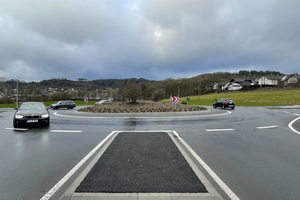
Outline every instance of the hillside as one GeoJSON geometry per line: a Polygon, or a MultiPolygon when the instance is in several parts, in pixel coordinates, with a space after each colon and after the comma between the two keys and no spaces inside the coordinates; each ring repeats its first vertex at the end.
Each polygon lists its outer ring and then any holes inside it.
{"type": "MultiPolygon", "coordinates": [[[[22,82],[24,81],[19,82],[19,86],[33,86],[38,89],[50,88],[62,88],[66,89],[70,88],[79,89],[83,89],[87,91],[92,91],[98,89],[105,89],[109,87],[110,88],[114,89],[123,87],[128,79],[103,79],[91,80],[91,81],[84,79],[78,79],[78,81],[70,80],[63,78],[59,79],[55,78],[56,79],[43,80],[39,82],[22,82]]],[[[16,88],[16,81],[12,80],[6,82],[6,84],[10,86],[9,88],[16,88]]],[[[146,82],[154,82],[156,81],[140,78],[136,80],[141,83],[146,82]]]]}

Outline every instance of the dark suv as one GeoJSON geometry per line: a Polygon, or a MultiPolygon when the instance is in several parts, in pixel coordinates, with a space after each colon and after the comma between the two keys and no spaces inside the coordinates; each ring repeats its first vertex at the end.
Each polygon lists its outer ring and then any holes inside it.
{"type": "Polygon", "coordinates": [[[213,108],[219,107],[224,108],[222,109],[229,108],[234,109],[235,107],[235,102],[231,99],[221,99],[217,100],[213,105],[213,108]]]}
{"type": "Polygon", "coordinates": [[[65,101],[60,101],[55,104],[51,104],[50,108],[55,109],[63,108],[72,109],[77,106],[76,105],[73,101],[67,100],[63,100],[65,101]]]}

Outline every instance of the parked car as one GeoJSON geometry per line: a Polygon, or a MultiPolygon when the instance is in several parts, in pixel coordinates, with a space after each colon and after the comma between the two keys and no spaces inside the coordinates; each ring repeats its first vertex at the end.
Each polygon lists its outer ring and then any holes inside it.
{"type": "Polygon", "coordinates": [[[49,126],[50,122],[50,115],[48,110],[42,102],[25,102],[21,104],[19,108],[15,108],[16,112],[15,112],[13,120],[13,124],[14,128],[16,128],[29,125],[40,125],[49,126]]]}
{"type": "Polygon", "coordinates": [[[95,103],[95,105],[106,104],[107,103],[111,103],[111,101],[107,100],[102,100],[100,101],[95,103]]]}
{"type": "Polygon", "coordinates": [[[72,109],[75,107],[76,107],[76,103],[72,102],[74,101],[67,100],[63,100],[65,101],[60,101],[55,104],[51,104],[50,108],[55,109],[63,108],[72,109]]]}
{"type": "Polygon", "coordinates": [[[220,107],[224,109],[229,108],[234,109],[235,107],[235,102],[231,99],[221,99],[217,100],[213,105],[213,109],[214,108],[220,107]]]}

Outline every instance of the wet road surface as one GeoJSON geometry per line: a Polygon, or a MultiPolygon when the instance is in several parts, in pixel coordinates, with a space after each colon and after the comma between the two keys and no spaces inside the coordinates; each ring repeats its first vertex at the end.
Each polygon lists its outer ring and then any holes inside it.
{"type": "MultiPolygon", "coordinates": [[[[102,116],[93,114],[79,113],[73,110],[51,110],[51,124],[49,128],[33,128],[17,131],[12,129],[13,110],[0,110],[0,156],[1,160],[0,167],[0,193],[1,199],[28,199],[32,200],[41,198],[84,157],[112,131],[154,131],[175,130],[181,137],[231,189],[240,199],[300,199],[300,193],[298,189],[300,180],[300,135],[290,129],[289,124],[300,116],[300,109],[281,108],[273,109],[246,107],[238,107],[234,110],[228,110],[216,109],[206,113],[179,115],[181,114],[155,116],[149,115],[115,117],[111,115],[102,116]]],[[[300,120],[296,120],[291,126],[300,133],[300,120]]],[[[228,198],[220,189],[220,193],[224,199],[228,198]]],[[[71,183],[75,178],[71,178],[64,187],[71,183]]],[[[57,198],[62,194],[54,194],[53,199],[57,198]]]]}

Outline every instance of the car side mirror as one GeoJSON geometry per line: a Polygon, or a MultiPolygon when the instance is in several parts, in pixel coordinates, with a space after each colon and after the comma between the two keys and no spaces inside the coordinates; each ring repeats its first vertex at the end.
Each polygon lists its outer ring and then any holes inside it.
{"type": "Polygon", "coordinates": [[[14,110],[18,110],[17,106],[15,109],[14,107],[14,110]]]}

